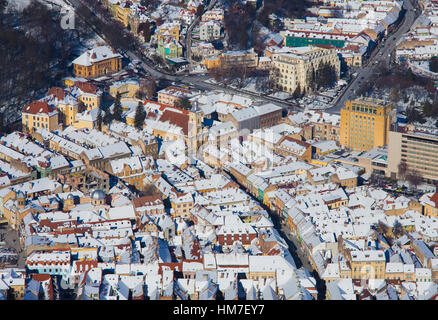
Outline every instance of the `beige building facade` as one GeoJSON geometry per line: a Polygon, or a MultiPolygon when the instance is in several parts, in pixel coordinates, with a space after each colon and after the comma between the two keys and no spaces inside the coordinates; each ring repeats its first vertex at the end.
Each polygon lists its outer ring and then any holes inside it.
{"type": "Polygon", "coordinates": [[[438,135],[429,133],[424,131],[417,130],[412,126],[407,126],[394,131],[389,131],[388,158],[388,172],[391,178],[399,178],[399,164],[402,162],[406,163],[406,167],[407,171],[413,171],[418,172],[425,181],[429,183],[438,183],[438,157],[438,135]]]}
{"type": "Polygon", "coordinates": [[[271,61],[272,70],[271,77],[272,77],[276,87],[282,91],[290,93],[294,93],[298,86],[307,92],[310,88],[309,72],[312,72],[312,67],[316,72],[323,63],[327,63],[335,67],[337,79],[340,77],[340,60],[336,51],[334,48],[326,48],[315,46],[310,46],[308,47],[303,47],[291,48],[290,52],[284,53],[274,53],[272,56],[272,63],[271,61]]]}

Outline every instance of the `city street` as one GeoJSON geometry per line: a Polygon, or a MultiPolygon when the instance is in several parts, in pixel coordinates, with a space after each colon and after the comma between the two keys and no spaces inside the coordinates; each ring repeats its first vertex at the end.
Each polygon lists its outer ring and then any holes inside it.
{"type": "MultiPolygon", "coordinates": [[[[142,62],[138,65],[157,80],[164,79],[183,85],[187,85],[200,90],[221,90],[229,94],[237,94],[245,97],[249,97],[256,100],[262,101],[265,103],[274,103],[286,110],[294,109],[298,110],[298,107],[289,103],[273,97],[266,96],[256,93],[228,87],[222,85],[209,83],[205,81],[205,75],[172,75],[156,69],[156,66],[152,66],[149,60],[144,56],[139,54],[133,50],[130,50],[124,53],[131,61],[137,60],[142,62]]],[[[87,21],[85,21],[93,30],[96,34],[106,40],[105,30],[98,30],[96,26],[92,25],[87,21]]],[[[80,4],[80,0],[64,0],[66,4],[70,5],[74,8],[78,8],[80,4]]],[[[212,7],[216,1],[212,1],[208,8],[212,7]]],[[[95,16],[100,19],[96,14],[95,16]]]]}
{"type": "Polygon", "coordinates": [[[371,55],[367,63],[364,67],[357,71],[357,76],[353,78],[345,90],[339,97],[334,106],[325,110],[327,112],[336,114],[340,114],[340,109],[344,106],[346,101],[356,97],[356,90],[358,90],[362,84],[366,82],[370,79],[378,65],[375,61],[383,61],[387,66],[391,60],[390,55],[395,49],[398,42],[406,32],[410,29],[418,15],[413,6],[411,0],[403,2],[404,7],[406,10],[404,19],[400,23],[398,29],[388,35],[385,42],[380,42],[371,55]]]}
{"type": "Polygon", "coordinates": [[[252,194],[248,192],[245,187],[240,184],[232,175],[225,171],[222,171],[229,177],[244,191],[260,204],[263,209],[267,211],[274,225],[274,227],[278,232],[282,239],[284,239],[288,247],[289,252],[293,258],[297,268],[303,268],[307,270],[314,277],[316,281],[316,288],[318,292],[318,300],[325,299],[325,281],[320,278],[318,273],[313,267],[306,252],[304,252],[296,236],[291,233],[285,225],[281,223],[279,216],[271,210],[265,205],[257,200],[252,194]]]}
{"type": "MultiPolygon", "coordinates": [[[[185,39],[185,47],[186,59],[190,64],[192,61],[191,56],[192,36],[192,32],[194,27],[200,22],[201,18],[202,17],[196,17],[188,29],[186,38],[185,39]]],[[[218,0],[211,0],[209,4],[204,10],[204,12],[208,11],[214,7],[217,1],[218,0]]]]}

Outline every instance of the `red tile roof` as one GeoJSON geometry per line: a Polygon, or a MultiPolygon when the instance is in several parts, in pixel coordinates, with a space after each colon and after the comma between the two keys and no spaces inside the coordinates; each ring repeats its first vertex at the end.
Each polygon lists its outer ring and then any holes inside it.
{"type": "Polygon", "coordinates": [[[133,199],[134,207],[136,208],[144,206],[153,205],[154,205],[157,200],[162,203],[162,200],[160,195],[152,195],[148,196],[145,196],[133,199]]]}
{"type": "Polygon", "coordinates": [[[184,113],[177,112],[170,109],[166,109],[158,121],[163,122],[170,121],[168,122],[176,126],[181,127],[184,135],[188,135],[188,131],[189,115],[184,113]]]}
{"type": "Polygon", "coordinates": [[[48,106],[47,102],[38,101],[34,101],[24,106],[23,110],[21,110],[25,113],[38,114],[44,113],[42,114],[48,114],[55,111],[55,109],[49,105],[48,106]]]}
{"type": "Polygon", "coordinates": [[[153,104],[159,106],[159,110],[162,111],[167,108],[172,106],[168,105],[165,105],[167,104],[160,103],[156,101],[148,100],[147,99],[144,103],[144,105],[151,104],[153,104]]]}
{"type": "Polygon", "coordinates": [[[53,95],[54,96],[59,100],[63,100],[65,97],[65,92],[63,88],[57,87],[53,87],[49,89],[46,95],[49,96],[53,95]]]}
{"type": "Polygon", "coordinates": [[[97,93],[98,89],[96,86],[89,82],[85,82],[77,81],[73,84],[77,87],[82,91],[86,93],[95,94],[97,93]]]}
{"type": "Polygon", "coordinates": [[[435,207],[436,208],[438,208],[438,192],[435,192],[431,197],[430,199],[433,203],[434,201],[435,207]]]}

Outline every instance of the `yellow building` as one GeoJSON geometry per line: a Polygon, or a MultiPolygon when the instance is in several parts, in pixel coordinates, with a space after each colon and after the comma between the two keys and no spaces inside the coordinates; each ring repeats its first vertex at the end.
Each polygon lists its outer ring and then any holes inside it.
{"type": "Polygon", "coordinates": [[[300,47],[290,48],[289,52],[272,53],[272,66],[271,77],[278,89],[285,92],[294,93],[298,85],[302,90],[305,89],[307,93],[310,89],[310,77],[313,67],[314,73],[318,72],[319,68],[323,63],[328,64],[334,67],[336,71],[336,78],[339,79],[340,75],[340,60],[337,53],[336,48],[328,48],[320,46],[310,46],[306,47],[300,47]]]}
{"type": "Polygon", "coordinates": [[[23,219],[28,213],[33,212],[35,213],[37,209],[26,205],[26,196],[20,191],[14,192],[14,196],[11,198],[10,196],[8,201],[4,202],[2,210],[5,218],[6,218],[10,227],[15,230],[19,230],[18,229],[23,219]]]}
{"type": "Polygon", "coordinates": [[[77,116],[82,113],[100,107],[102,94],[100,90],[91,83],[76,81],[65,89],[57,87],[50,88],[44,100],[52,105],[55,105],[60,113],[59,119],[63,124],[65,126],[69,126],[77,121],[77,116]]]}
{"type": "Polygon", "coordinates": [[[134,80],[129,80],[127,81],[123,81],[112,83],[114,84],[110,86],[110,95],[115,98],[118,93],[120,93],[122,99],[123,98],[135,98],[137,93],[140,89],[140,85],[138,81],[134,80]]]}
{"type": "Polygon", "coordinates": [[[39,128],[44,128],[49,131],[53,131],[58,129],[58,111],[51,106],[46,103],[48,102],[38,101],[34,101],[26,105],[25,105],[22,111],[22,124],[23,132],[27,133],[31,133],[39,128]]]}
{"type": "Polygon", "coordinates": [[[256,68],[258,65],[258,54],[252,49],[245,51],[233,51],[225,52],[220,55],[220,63],[221,67],[228,68],[232,68],[236,66],[239,67],[244,66],[248,68],[256,68]]]}
{"type": "Polygon", "coordinates": [[[177,43],[180,39],[180,32],[181,26],[178,22],[174,22],[172,23],[166,23],[159,26],[157,28],[154,35],[158,42],[164,38],[172,37],[177,43]]]}
{"type": "Polygon", "coordinates": [[[122,67],[122,56],[110,48],[106,46],[99,46],[95,48],[90,50],[89,50],[77,58],[72,62],[73,64],[74,75],[77,77],[92,78],[101,76],[109,74],[120,71],[122,67]]]}
{"type": "Polygon", "coordinates": [[[61,103],[57,105],[59,110],[62,114],[63,119],[63,123],[66,127],[67,126],[71,125],[76,119],[76,115],[78,111],[78,103],[66,104],[61,103]]]}
{"type": "Polygon", "coordinates": [[[70,87],[73,86],[78,79],[77,79],[73,77],[67,77],[63,79],[64,83],[65,88],[66,87],[70,87]]]}
{"type": "MultiPolygon", "coordinates": [[[[86,110],[90,110],[96,108],[100,108],[102,99],[102,92],[94,84],[87,82],[80,81],[76,81],[72,89],[72,93],[83,103],[86,108],[86,110]]],[[[78,110],[78,112],[82,112],[85,110],[78,110]]]]}
{"type": "Polygon", "coordinates": [[[193,198],[191,194],[189,193],[182,193],[184,194],[179,194],[178,197],[170,199],[172,211],[171,212],[172,217],[181,216],[186,216],[190,214],[190,209],[192,209],[194,204],[193,198]]]}
{"type": "Polygon", "coordinates": [[[388,134],[391,122],[391,118],[392,104],[386,103],[382,100],[366,98],[360,98],[355,100],[346,102],[345,108],[341,109],[340,140],[341,145],[349,148],[353,150],[364,151],[368,151],[378,147],[384,146],[388,144],[388,134]]]}
{"type": "Polygon", "coordinates": [[[377,250],[369,250],[361,251],[357,250],[350,253],[351,272],[351,278],[356,279],[385,279],[386,261],[385,256],[383,251],[377,250]]]}
{"type": "Polygon", "coordinates": [[[432,194],[427,194],[423,195],[420,199],[420,201],[423,207],[423,214],[427,216],[431,216],[438,217],[438,184],[436,187],[436,191],[432,194]]]}
{"type": "Polygon", "coordinates": [[[154,167],[153,159],[150,157],[145,157],[145,158],[137,156],[138,157],[124,158],[110,161],[109,169],[110,173],[119,178],[129,185],[134,186],[138,190],[142,190],[149,185],[149,182],[144,182],[144,180],[150,172],[149,170],[154,167]]]}
{"type": "Polygon", "coordinates": [[[91,130],[97,127],[97,119],[100,108],[95,108],[91,110],[87,110],[82,113],[77,114],[76,119],[76,121],[71,125],[76,128],[80,130],[85,128],[91,130]]]}
{"type": "MultiPolygon", "coordinates": [[[[182,88],[180,87],[171,86],[161,90],[157,92],[158,97],[158,101],[160,104],[174,107],[183,99],[189,99],[195,96],[196,92],[189,89],[182,88]]],[[[188,114],[188,110],[187,112],[184,111],[182,112],[188,114]]]]}
{"type": "Polygon", "coordinates": [[[56,106],[60,114],[59,120],[66,126],[70,125],[74,122],[76,118],[76,114],[78,113],[78,102],[76,98],[71,94],[67,91],[62,88],[57,87],[53,87],[49,89],[49,90],[44,100],[51,103],[51,104],[56,106]]]}
{"type": "MultiPolygon", "coordinates": [[[[126,116],[125,120],[125,123],[130,126],[135,126],[135,111],[134,111],[130,113],[126,116]]],[[[144,124],[143,125],[144,127],[144,124]]]]}
{"type": "MultiPolygon", "coordinates": [[[[144,111],[147,115],[147,111],[144,108],[144,104],[141,100],[133,98],[126,98],[122,100],[121,99],[122,110],[126,111],[130,111],[126,114],[125,119],[125,123],[130,126],[135,127],[135,116],[139,102],[142,103],[144,111]]],[[[143,125],[144,127],[144,122],[143,125]]]]}
{"type": "Polygon", "coordinates": [[[202,63],[204,64],[204,65],[208,70],[221,67],[221,61],[219,57],[208,57],[204,59],[202,63]]]}
{"type": "Polygon", "coordinates": [[[120,22],[126,27],[124,28],[128,27],[129,17],[132,12],[132,11],[129,6],[125,3],[120,4],[118,3],[110,6],[111,11],[115,19],[120,22]]]}
{"type": "Polygon", "coordinates": [[[352,171],[346,169],[340,168],[338,168],[336,172],[331,176],[331,182],[338,184],[339,184],[343,187],[348,188],[353,188],[357,186],[357,174],[352,171]]]}

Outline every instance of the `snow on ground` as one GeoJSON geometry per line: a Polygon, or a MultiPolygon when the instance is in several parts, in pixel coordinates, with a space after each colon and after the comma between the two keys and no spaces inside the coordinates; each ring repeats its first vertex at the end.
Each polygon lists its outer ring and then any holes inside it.
{"type": "Polygon", "coordinates": [[[252,92],[258,94],[264,93],[264,91],[260,89],[258,85],[257,84],[257,79],[255,78],[248,78],[246,81],[245,85],[241,88],[244,90],[252,92]]]}
{"type": "MultiPolygon", "coordinates": [[[[422,184],[418,186],[417,185],[417,190],[420,190],[427,193],[428,192],[435,192],[436,187],[433,185],[422,184]]],[[[411,184],[407,181],[399,180],[398,183],[399,186],[405,186],[409,188],[412,188],[411,184]]]]}
{"type": "Polygon", "coordinates": [[[278,98],[276,99],[286,100],[291,98],[292,96],[289,94],[285,92],[277,92],[270,94],[269,97],[278,98]]]}

